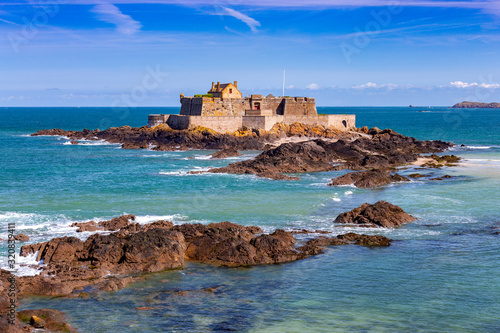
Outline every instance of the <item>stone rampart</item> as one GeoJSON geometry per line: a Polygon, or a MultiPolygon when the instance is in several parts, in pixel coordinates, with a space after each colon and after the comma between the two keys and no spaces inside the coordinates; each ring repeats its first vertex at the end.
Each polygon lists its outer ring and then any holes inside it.
{"type": "Polygon", "coordinates": [[[300,123],[310,125],[319,125],[334,128],[340,130],[349,130],[355,128],[355,115],[327,115],[305,116],[284,116],[280,115],[268,116],[202,116],[168,115],[150,115],[148,124],[150,128],[163,123],[168,124],[171,128],[180,130],[193,128],[199,126],[207,127],[221,133],[234,132],[244,126],[248,128],[269,130],[277,123],[281,122],[289,125],[295,123],[300,123]]]}

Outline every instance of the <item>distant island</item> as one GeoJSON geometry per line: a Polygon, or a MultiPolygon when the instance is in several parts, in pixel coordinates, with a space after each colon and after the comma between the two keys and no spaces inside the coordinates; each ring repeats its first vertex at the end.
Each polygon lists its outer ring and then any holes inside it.
{"type": "Polygon", "coordinates": [[[500,108],[500,103],[487,103],[471,102],[466,101],[459,103],[455,104],[452,108],[500,108]]]}

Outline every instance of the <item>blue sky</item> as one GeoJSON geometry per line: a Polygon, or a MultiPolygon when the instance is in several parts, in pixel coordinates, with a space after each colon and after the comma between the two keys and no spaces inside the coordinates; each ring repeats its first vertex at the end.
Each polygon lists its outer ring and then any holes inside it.
{"type": "Polygon", "coordinates": [[[213,81],[227,82],[236,80],[244,95],[259,93],[281,95],[283,74],[286,69],[286,95],[316,97],[318,106],[450,105],[465,100],[487,102],[500,100],[500,0],[457,1],[313,0],[309,1],[243,0],[184,0],[125,0],[111,1],[89,0],[8,0],[0,2],[0,106],[178,106],[180,92],[189,95],[206,92],[213,81]]]}

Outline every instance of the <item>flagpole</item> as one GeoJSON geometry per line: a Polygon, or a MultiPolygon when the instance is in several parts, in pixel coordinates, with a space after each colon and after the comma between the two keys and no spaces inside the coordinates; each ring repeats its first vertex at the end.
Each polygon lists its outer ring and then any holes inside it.
{"type": "Polygon", "coordinates": [[[285,97],[285,69],[283,72],[283,97],[285,97]]]}

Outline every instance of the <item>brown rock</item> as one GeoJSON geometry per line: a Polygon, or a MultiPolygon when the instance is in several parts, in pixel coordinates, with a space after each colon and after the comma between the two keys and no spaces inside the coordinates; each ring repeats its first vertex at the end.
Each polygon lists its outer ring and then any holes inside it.
{"type": "Polygon", "coordinates": [[[348,242],[353,242],[357,245],[368,246],[390,246],[391,240],[386,237],[378,235],[362,235],[354,233],[349,233],[347,234],[336,236],[341,240],[348,242]]]}
{"type": "Polygon", "coordinates": [[[144,231],[157,228],[169,230],[173,228],[173,222],[161,220],[147,224],[144,225],[141,230],[144,231]]]}
{"type": "Polygon", "coordinates": [[[112,220],[102,221],[97,223],[94,221],[84,222],[82,223],[76,222],[71,225],[73,227],[78,227],[77,232],[82,232],[89,231],[91,232],[99,230],[108,231],[116,231],[126,227],[131,224],[130,220],[135,220],[135,215],[130,214],[110,219],[112,220]]]}
{"type": "Polygon", "coordinates": [[[109,276],[109,274],[126,274],[146,272],[154,272],[181,267],[184,262],[184,253],[185,247],[184,238],[181,233],[164,229],[155,228],[150,230],[137,232],[121,238],[114,234],[107,235],[97,234],[91,235],[85,242],[73,237],[56,238],[48,242],[27,246],[22,249],[22,254],[26,255],[38,249],[39,253],[37,260],[43,260],[45,265],[41,275],[20,278],[21,291],[26,294],[57,295],[66,295],[78,289],[91,285],[102,284],[101,288],[108,290],[117,290],[113,288],[121,288],[131,281],[119,276],[109,276]]]}
{"type": "Polygon", "coordinates": [[[144,141],[140,142],[126,142],[122,144],[122,148],[125,149],[148,149],[149,147],[149,146],[148,142],[144,141]]]}
{"type": "Polygon", "coordinates": [[[254,233],[260,231],[260,229],[245,227],[228,222],[223,222],[219,223],[214,223],[207,226],[195,225],[189,225],[175,226],[173,230],[180,230],[184,233],[187,244],[186,257],[192,260],[218,265],[227,266],[242,266],[262,264],[271,264],[289,261],[297,260],[299,253],[293,250],[295,240],[290,233],[280,230],[270,235],[261,235],[255,238],[254,233]]]}
{"type": "Polygon", "coordinates": [[[23,332],[22,325],[17,318],[15,310],[19,303],[18,297],[20,293],[20,290],[17,284],[17,278],[9,272],[0,268],[0,332],[9,332],[16,333],[23,332]],[[13,300],[16,307],[11,307],[11,299],[13,300]],[[15,291],[13,295],[9,295],[13,290],[15,291]],[[14,324],[9,323],[12,321],[14,324]]]}
{"type": "Polygon", "coordinates": [[[22,241],[23,242],[28,241],[30,240],[29,236],[28,236],[24,234],[17,234],[19,235],[15,235],[14,239],[18,241],[22,241]]]}
{"type": "Polygon", "coordinates": [[[373,205],[366,203],[359,207],[352,210],[352,211],[340,214],[333,223],[351,224],[359,226],[380,227],[388,228],[401,226],[402,224],[411,222],[416,220],[414,217],[404,212],[399,206],[393,205],[385,201],[379,201],[373,205]]]}
{"type": "Polygon", "coordinates": [[[429,177],[432,175],[424,175],[417,173],[412,174],[408,175],[409,178],[413,178],[416,179],[425,177],[429,177]]]}
{"type": "Polygon", "coordinates": [[[332,183],[328,184],[330,186],[345,185],[349,185],[353,184],[359,188],[372,188],[378,186],[383,186],[395,182],[409,181],[409,179],[396,173],[391,175],[389,171],[379,170],[371,170],[369,171],[365,171],[348,173],[332,180],[332,183]]]}
{"type": "Polygon", "coordinates": [[[354,233],[350,233],[343,235],[339,235],[336,237],[325,237],[323,236],[309,240],[302,246],[296,249],[306,255],[315,255],[323,253],[324,247],[330,246],[334,246],[352,244],[364,246],[389,246],[391,241],[391,240],[383,236],[376,235],[376,236],[356,234],[354,233]]]}
{"type": "Polygon", "coordinates": [[[212,156],[211,159],[224,159],[230,157],[234,157],[243,156],[234,148],[228,148],[217,152],[211,155],[212,156]]]}

